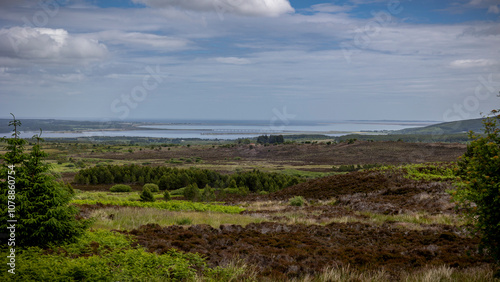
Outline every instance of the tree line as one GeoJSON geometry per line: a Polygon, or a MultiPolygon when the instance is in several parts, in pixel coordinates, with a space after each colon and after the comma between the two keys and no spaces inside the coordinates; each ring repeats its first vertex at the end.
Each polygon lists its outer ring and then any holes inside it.
{"type": "Polygon", "coordinates": [[[204,187],[207,185],[214,188],[246,188],[252,192],[257,192],[261,191],[272,192],[297,184],[303,180],[298,177],[275,173],[269,173],[256,170],[245,172],[239,172],[229,175],[225,175],[212,170],[195,168],[184,169],[168,167],[155,167],[132,164],[130,165],[117,165],[97,166],[80,170],[75,176],[74,183],[81,184],[130,184],[134,183],[138,184],[151,183],[157,184],[161,190],[173,190],[185,187],[194,183],[199,187],[204,187]]]}

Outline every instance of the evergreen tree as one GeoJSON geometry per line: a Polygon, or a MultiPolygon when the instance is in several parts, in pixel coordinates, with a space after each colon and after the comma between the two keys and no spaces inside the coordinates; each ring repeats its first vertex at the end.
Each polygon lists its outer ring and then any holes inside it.
{"type": "Polygon", "coordinates": [[[137,181],[139,185],[140,183],[141,185],[145,183],[145,180],[143,176],[139,176],[137,181]]]}
{"type": "Polygon", "coordinates": [[[166,202],[167,201],[171,200],[171,198],[170,194],[168,190],[165,190],[164,194],[163,195],[163,196],[166,202]]]}
{"type": "Polygon", "coordinates": [[[145,187],[140,195],[140,200],[144,202],[154,202],[155,200],[155,199],[153,194],[149,188],[145,187]]]}
{"type": "Polygon", "coordinates": [[[228,187],[231,188],[237,188],[237,184],[235,180],[236,179],[231,179],[229,182],[228,187]]]}
{"type": "Polygon", "coordinates": [[[158,184],[160,190],[170,190],[171,177],[166,175],[164,175],[160,177],[158,184]]]}
{"type": "Polygon", "coordinates": [[[184,190],[183,196],[184,194],[184,196],[187,200],[196,201],[199,199],[200,199],[200,194],[199,189],[196,183],[195,183],[188,185],[184,190]]]}
{"type": "Polygon", "coordinates": [[[202,201],[210,202],[215,200],[215,193],[213,188],[212,188],[207,184],[203,190],[201,197],[202,201]]]}
{"type": "MultiPolygon", "coordinates": [[[[8,179],[9,174],[15,175],[15,195],[15,200],[16,208],[12,218],[18,220],[15,224],[16,236],[16,245],[25,246],[45,246],[50,243],[56,243],[72,239],[84,232],[90,222],[77,220],[76,216],[78,212],[75,207],[69,205],[72,195],[68,188],[62,183],[57,182],[50,173],[50,167],[43,161],[47,154],[41,150],[40,145],[41,138],[35,135],[36,143],[29,154],[23,153],[23,146],[25,142],[21,141],[17,128],[20,124],[14,117],[13,125],[15,126],[13,138],[7,139],[7,153],[3,156],[4,162],[0,170],[0,179],[8,179]]],[[[10,188],[6,180],[0,183],[2,205],[6,204],[10,188]]],[[[0,227],[5,231],[9,213],[4,206],[0,218],[0,227]]]]}
{"type": "Polygon", "coordinates": [[[269,141],[269,137],[266,135],[260,135],[262,136],[258,136],[257,139],[257,143],[262,144],[267,144],[269,141]]]}

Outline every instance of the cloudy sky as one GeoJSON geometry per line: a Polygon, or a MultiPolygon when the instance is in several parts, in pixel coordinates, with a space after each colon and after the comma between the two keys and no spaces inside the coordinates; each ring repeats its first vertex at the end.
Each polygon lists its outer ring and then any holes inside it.
{"type": "Polygon", "coordinates": [[[110,119],[116,120],[151,119],[253,119],[268,120],[281,115],[288,115],[300,120],[340,120],[353,119],[386,120],[431,120],[444,121],[473,118],[500,106],[500,98],[496,97],[500,88],[500,0],[400,0],[345,0],[333,1],[311,0],[128,0],[113,1],[93,0],[10,1],[0,0],[0,118],[8,118],[10,111],[20,118],[110,119]]]}

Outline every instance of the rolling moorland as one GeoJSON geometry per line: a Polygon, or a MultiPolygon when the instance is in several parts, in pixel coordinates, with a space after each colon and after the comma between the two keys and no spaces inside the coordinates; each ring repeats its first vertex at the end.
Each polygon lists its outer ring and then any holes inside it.
{"type": "Polygon", "coordinates": [[[74,192],[72,204],[79,208],[79,218],[93,219],[92,226],[77,242],[40,248],[25,248],[18,255],[17,281],[40,280],[98,281],[155,281],[178,280],[213,281],[494,281],[493,261],[480,250],[478,235],[469,232],[468,226],[451,200],[450,194],[461,181],[456,174],[456,160],[466,152],[466,144],[417,142],[363,140],[352,137],[335,138],[323,136],[316,138],[302,136],[294,138],[285,137],[285,144],[246,144],[240,141],[167,140],[138,137],[132,142],[117,138],[96,142],[88,140],[47,140],[42,146],[57,178],[64,183],[70,183],[74,192]],[[153,192],[154,202],[140,201],[140,195],[146,182],[158,184],[158,191],[153,192]],[[131,187],[130,192],[111,192],[110,188],[117,184],[125,184],[131,187]]]}

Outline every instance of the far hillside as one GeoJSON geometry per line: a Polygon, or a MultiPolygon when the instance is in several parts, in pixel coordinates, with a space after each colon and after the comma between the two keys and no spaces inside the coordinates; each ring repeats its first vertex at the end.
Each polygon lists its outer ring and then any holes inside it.
{"type": "Polygon", "coordinates": [[[434,134],[432,135],[441,134],[449,134],[466,133],[470,131],[481,132],[482,126],[482,117],[477,119],[473,119],[457,121],[441,123],[423,127],[415,128],[410,128],[394,131],[390,134],[434,134]]]}

